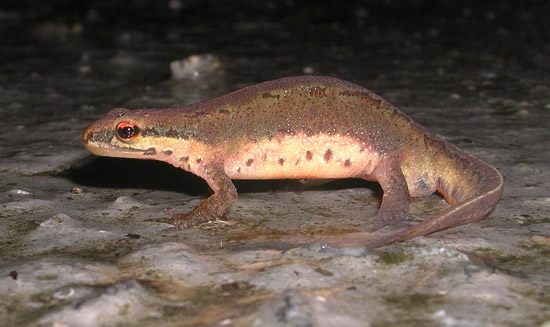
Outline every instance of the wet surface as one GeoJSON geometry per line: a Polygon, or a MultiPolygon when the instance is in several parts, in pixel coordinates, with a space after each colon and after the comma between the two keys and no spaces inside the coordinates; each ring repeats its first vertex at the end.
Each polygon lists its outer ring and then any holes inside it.
{"type": "MultiPolygon", "coordinates": [[[[179,1],[114,5],[93,0],[79,5],[62,1],[40,4],[13,2],[0,11],[3,45],[0,51],[0,276],[0,326],[368,326],[548,326],[550,322],[550,171],[550,34],[546,24],[550,6],[491,2],[476,5],[419,1],[403,6],[346,4],[320,6],[276,1],[261,4],[179,1]],[[199,101],[261,81],[301,74],[330,75],[355,82],[376,92],[434,132],[499,169],[505,180],[505,194],[496,209],[484,220],[370,252],[361,246],[371,235],[360,231],[356,226],[375,214],[382,194],[377,184],[356,180],[340,180],[321,185],[291,181],[236,181],[240,199],[225,217],[195,229],[175,231],[162,224],[147,223],[144,219],[166,217],[173,212],[188,212],[212,192],[203,180],[161,162],[92,157],[81,145],[81,130],[113,107],[139,108],[163,107],[199,101]]],[[[449,206],[439,195],[411,200],[412,214],[421,219],[449,206]]]]}

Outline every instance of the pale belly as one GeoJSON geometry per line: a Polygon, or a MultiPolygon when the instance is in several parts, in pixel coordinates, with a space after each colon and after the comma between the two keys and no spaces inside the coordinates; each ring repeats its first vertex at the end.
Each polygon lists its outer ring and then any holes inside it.
{"type": "Polygon", "coordinates": [[[237,151],[224,160],[224,169],[231,179],[322,179],[359,177],[364,178],[370,175],[380,160],[380,156],[367,145],[359,142],[351,137],[335,135],[319,135],[307,137],[303,135],[286,135],[279,138],[246,144],[237,151]]]}

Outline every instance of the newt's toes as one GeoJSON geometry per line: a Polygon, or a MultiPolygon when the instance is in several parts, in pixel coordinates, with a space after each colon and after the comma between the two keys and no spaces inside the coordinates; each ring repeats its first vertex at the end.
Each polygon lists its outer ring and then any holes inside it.
{"type": "Polygon", "coordinates": [[[158,218],[146,219],[145,221],[151,222],[155,222],[166,223],[172,225],[175,230],[180,230],[194,227],[198,226],[203,223],[208,221],[208,219],[202,219],[202,217],[192,212],[188,214],[175,214],[170,218],[158,218]]]}
{"type": "Polygon", "coordinates": [[[152,218],[150,219],[146,219],[143,221],[148,222],[152,222],[163,223],[172,225],[173,226],[167,230],[179,230],[184,229],[188,226],[181,226],[178,222],[176,218],[152,218]]]}

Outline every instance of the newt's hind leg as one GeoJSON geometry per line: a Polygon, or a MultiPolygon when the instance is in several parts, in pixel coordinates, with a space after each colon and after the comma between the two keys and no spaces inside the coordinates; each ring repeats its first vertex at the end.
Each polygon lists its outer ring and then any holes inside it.
{"type": "Polygon", "coordinates": [[[399,165],[395,164],[391,161],[380,163],[369,177],[370,180],[375,180],[380,184],[383,191],[382,203],[376,215],[368,220],[368,230],[373,231],[378,230],[389,225],[397,227],[403,226],[414,220],[410,213],[410,196],[406,180],[399,165]]]}

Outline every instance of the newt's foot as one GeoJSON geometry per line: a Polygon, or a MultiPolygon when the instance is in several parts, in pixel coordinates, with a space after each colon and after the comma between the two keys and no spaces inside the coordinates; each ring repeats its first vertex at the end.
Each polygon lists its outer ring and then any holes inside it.
{"type": "Polygon", "coordinates": [[[175,214],[170,218],[154,218],[144,220],[147,222],[151,222],[166,223],[172,225],[175,230],[180,230],[198,226],[199,225],[208,221],[208,219],[189,213],[190,214],[175,214]]]}

